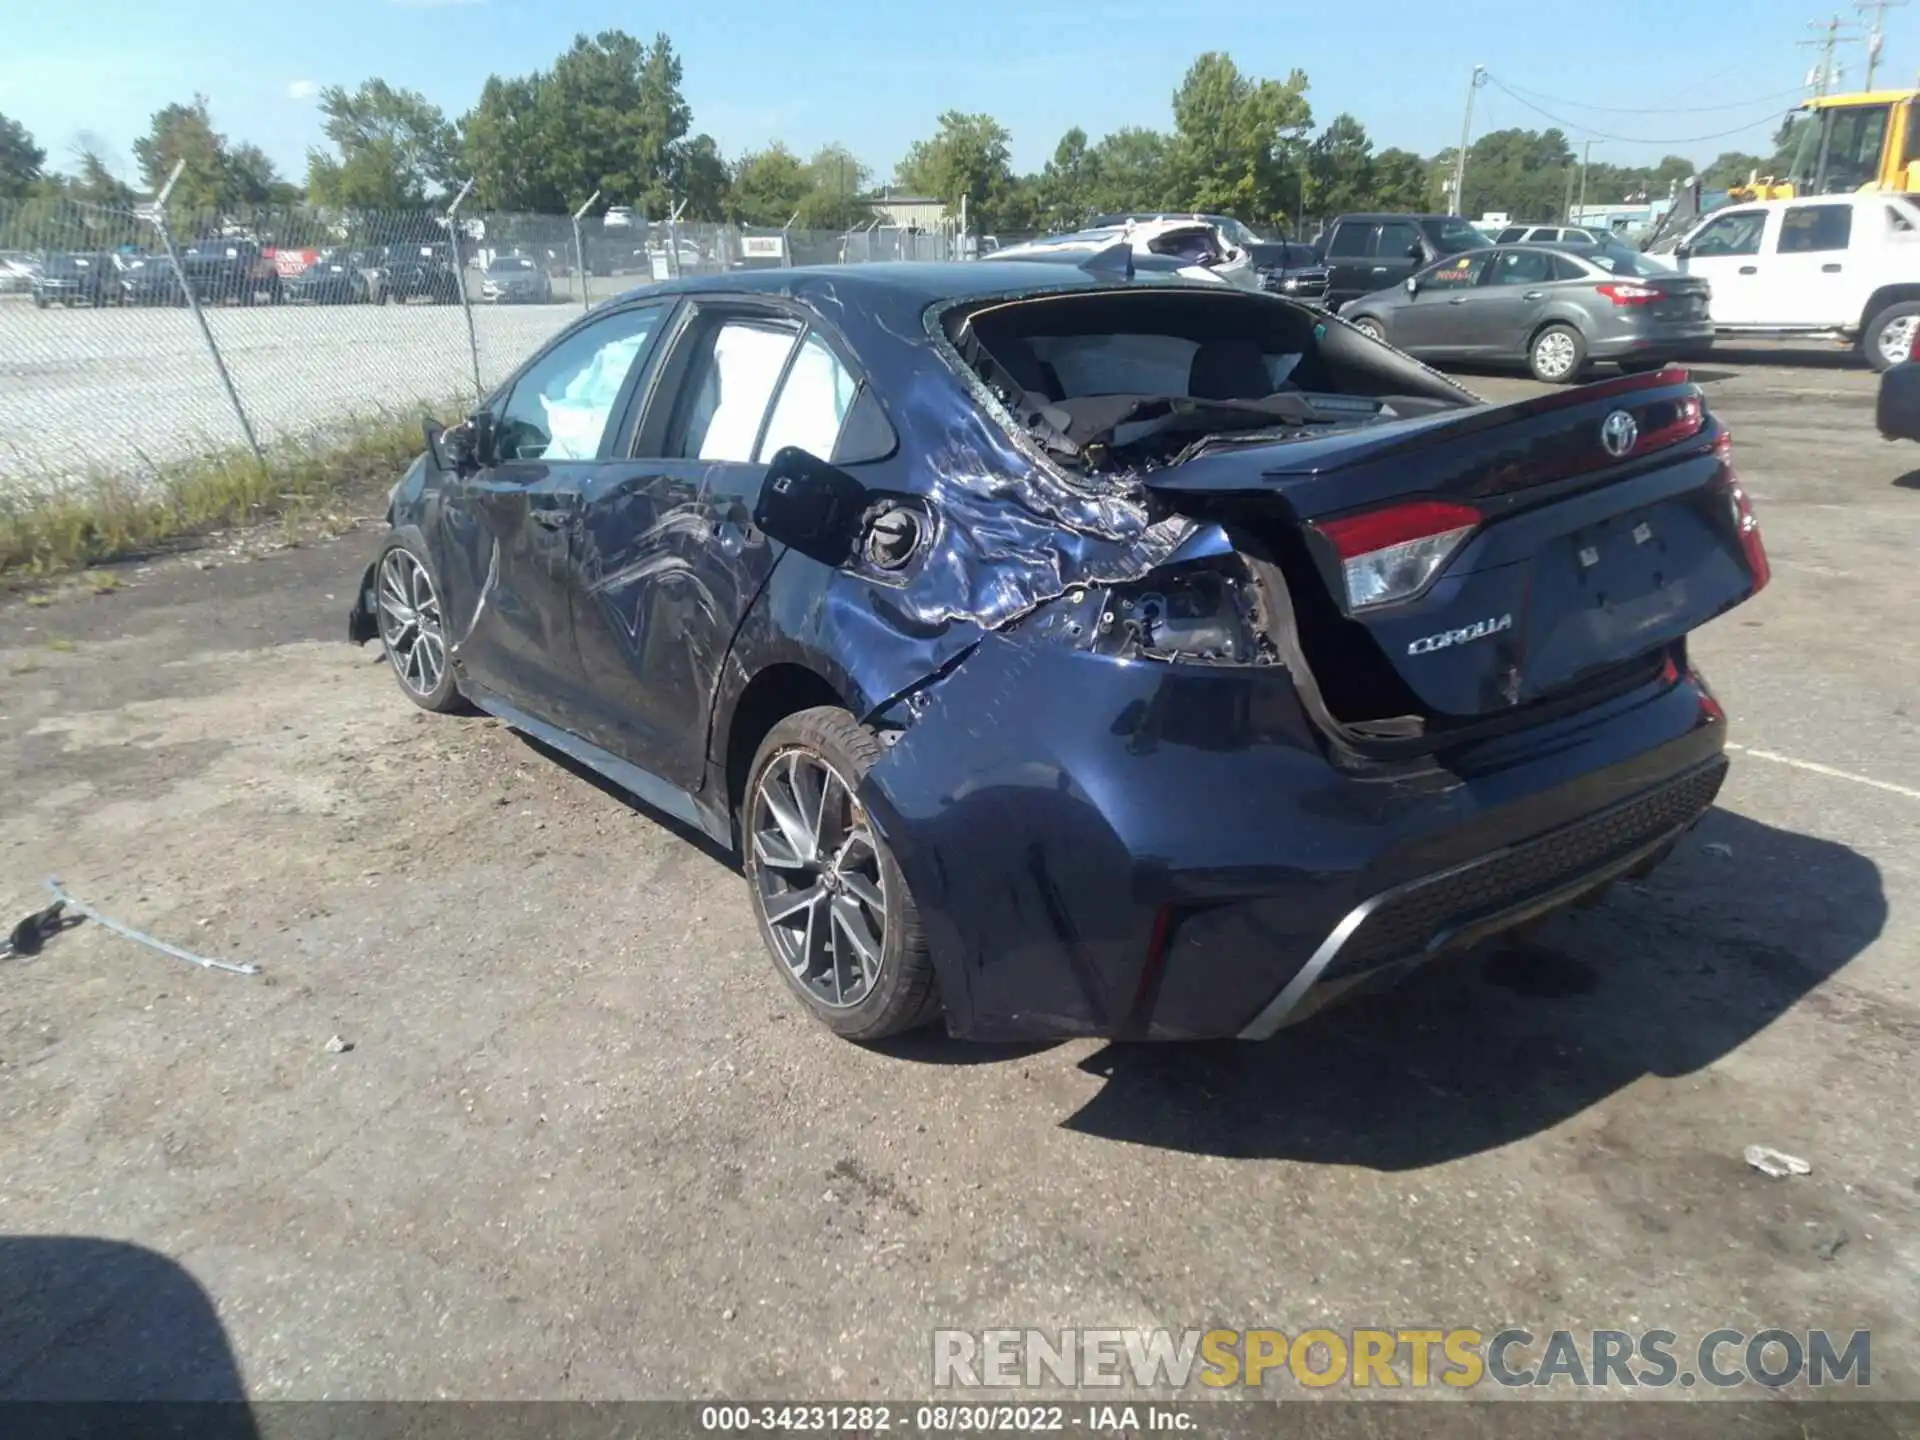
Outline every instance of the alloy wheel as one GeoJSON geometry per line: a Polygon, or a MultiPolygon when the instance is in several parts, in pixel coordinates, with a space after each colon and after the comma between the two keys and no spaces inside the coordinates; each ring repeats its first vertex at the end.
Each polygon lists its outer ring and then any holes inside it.
{"type": "Polygon", "coordinates": [[[1556,378],[1568,373],[1575,363],[1576,355],[1574,342],[1570,336],[1560,331],[1553,331],[1541,337],[1537,343],[1535,351],[1537,365],[1542,373],[1556,378]]]}
{"type": "Polygon", "coordinates": [[[1880,330],[1879,345],[1883,356],[1890,366],[1904,363],[1912,358],[1916,331],[1920,329],[1920,316],[1904,315],[1891,321],[1880,330]]]}
{"type": "Polygon", "coordinates": [[[378,585],[378,622],[385,650],[401,683],[415,696],[426,698],[437,692],[446,668],[446,653],[440,601],[425,566],[408,550],[397,547],[388,551],[381,563],[378,585]]]}
{"type": "Polygon", "coordinates": [[[797,746],[778,755],[762,770],[750,807],[749,831],[754,863],[754,895],[781,962],[818,1003],[837,1010],[856,1006],[871,993],[880,973],[886,935],[886,883],[869,820],[845,779],[824,758],[797,746]]]}

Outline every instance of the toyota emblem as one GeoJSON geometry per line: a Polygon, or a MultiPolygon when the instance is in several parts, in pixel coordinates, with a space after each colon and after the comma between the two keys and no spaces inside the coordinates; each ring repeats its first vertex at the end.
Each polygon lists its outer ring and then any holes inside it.
{"type": "Polygon", "coordinates": [[[1603,446],[1610,455],[1616,458],[1624,457],[1632,450],[1638,438],[1638,427],[1632,415],[1624,410],[1615,410],[1606,417],[1602,424],[1600,433],[1603,446]]]}

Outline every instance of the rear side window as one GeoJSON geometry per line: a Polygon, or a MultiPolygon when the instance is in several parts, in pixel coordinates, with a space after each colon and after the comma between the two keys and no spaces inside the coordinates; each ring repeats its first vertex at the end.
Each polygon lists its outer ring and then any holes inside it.
{"type": "Polygon", "coordinates": [[[1419,233],[1414,225],[1404,222],[1385,222],[1379,227],[1374,248],[1371,253],[1375,258],[1406,259],[1419,242],[1419,233]]]}
{"type": "Polygon", "coordinates": [[[859,386],[828,345],[817,334],[809,334],[792,361],[755,457],[763,463],[781,448],[797,447],[819,459],[829,461],[834,458],[836,441],[859,386]]]}
{"type": "Polygon", "coordinates": [[[1355,222],[1342,222],[1336,226],[1328,243],[1326,254],[1330,257],[1361,257],[1367,253],[1368,243],[1373,226],[1355,222]]]}
{"type": "Polygon", "coordinates": [[[1777,248],[1778,254],[1804,253],[1845,250],[1849,242],[1853,207],[1843,204],[1791,206],[1784,212],[1777,248]]]}
{"type": "Polygon", "coordinates": [[[728,320],[713,328],[699,344],[701,348],[688,377],[664,450],[666,457],[740,463],[751,462],[764,419],[794,345],[795,329],[776,321],[728,320]]]}
{"type": "Polygon", "coordinates": [[[1501,254],[1495,264],[1492,283],[1498,285],[1524,285],[1544,283],[1554,278],[1553,257],[1543,251],[1531,250],[1515,250],[1501,254]]]}
{"type": "Polygon", "coordinates": [[[1587,278],[1588,272],[1574,260],[1564,255],[1553,255],[1551,259],[1553,270],[1553,279],[1558,281],[1579,280],[1587,278]]]}

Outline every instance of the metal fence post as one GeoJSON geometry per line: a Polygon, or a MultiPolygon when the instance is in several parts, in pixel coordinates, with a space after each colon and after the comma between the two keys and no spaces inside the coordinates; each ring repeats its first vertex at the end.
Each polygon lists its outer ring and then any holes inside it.
{"type": "Polygon", "coordinates": [[[249,448],[262,469],[266,468],[265,457],[202,309],[192,284],[181,265],[166,217],[166,202],[184,167],[184,159],[178,162],[154,201],[149,217],[157,232],[173,269],[249,448]]]}
{"type": "Polygon", "coordinates": [[[473,381],[476,394],[476,403],[484,402],[485,394],[481,381],[476,331],[465,272],[466,268],[461,245],[461,229],[457,214],[459,207],[471,192],[475,182],[474,177],[469,177],[447,209],[445,220],[447,225],[459,296],[469,340],[473,381]]]}
{"type": "Polygon", "coordinates": [[[580,280],[583,312],[589,309],[591,304],[588,294],[589,275],[584,256],[584,246],[580,222],[585,214],[599,199],[601,191],[597,189],[572,215],[572,228],[575,246],[576,267],[580,280]]]}

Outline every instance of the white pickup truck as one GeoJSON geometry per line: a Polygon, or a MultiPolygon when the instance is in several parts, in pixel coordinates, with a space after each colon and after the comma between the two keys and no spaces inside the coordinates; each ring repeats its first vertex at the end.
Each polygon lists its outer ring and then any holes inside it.
{"type": "Polygon", "coordinates": [[[1903,194],[1860,192],[1740,204],[1713,212],[1684,237],[1673,253],[1680,270],[1709,279],[1711,311],[1717,337],[1833,339],[1853,344],[1877,372],[1909,359],[1920,324],[1920,204],[1903,194]]]}

